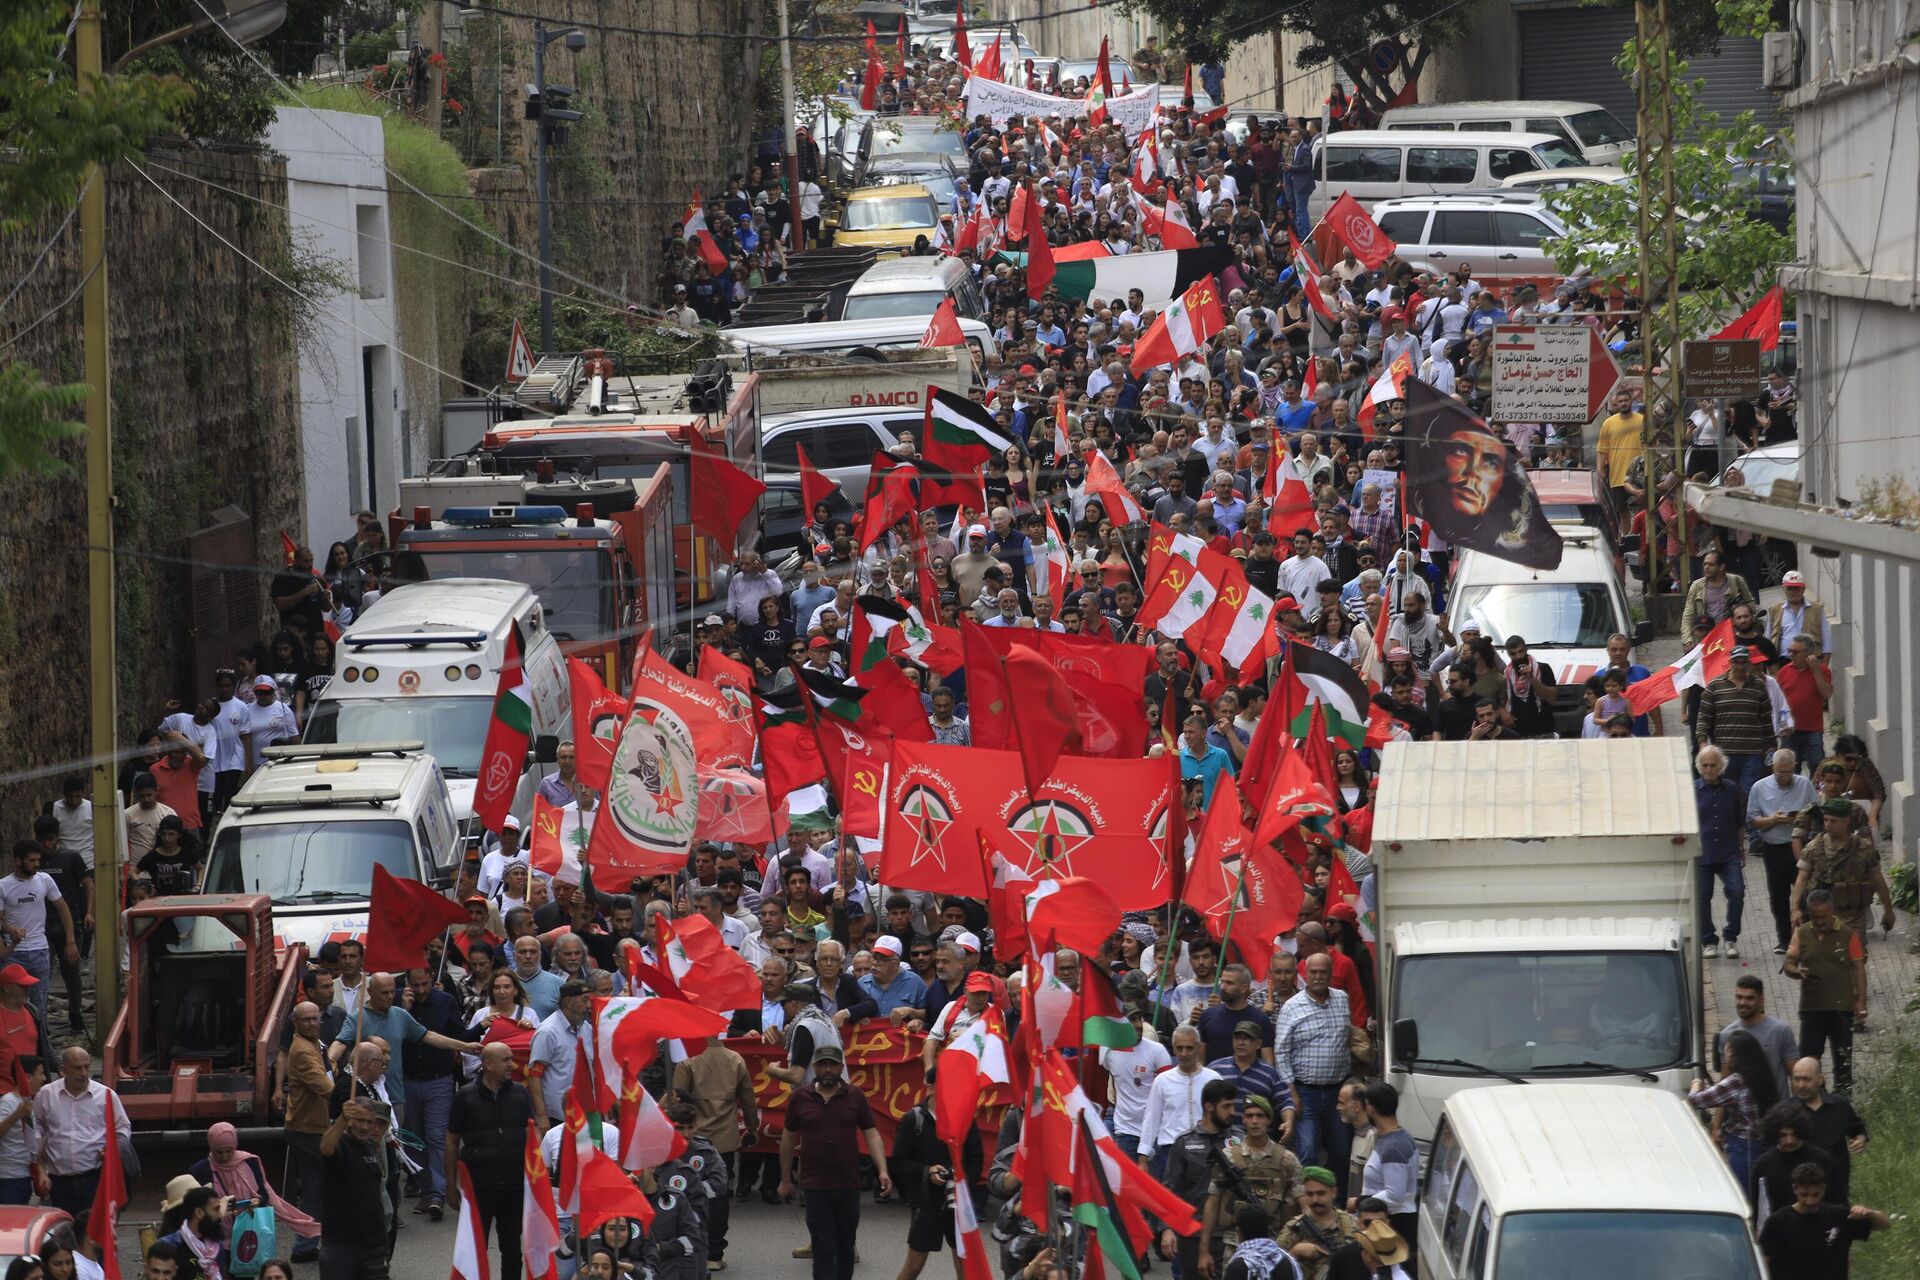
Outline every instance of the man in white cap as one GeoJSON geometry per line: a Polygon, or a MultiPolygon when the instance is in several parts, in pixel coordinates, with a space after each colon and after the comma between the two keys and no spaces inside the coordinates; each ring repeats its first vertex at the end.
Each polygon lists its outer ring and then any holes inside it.
{"type": "Polygon", "coordinates": [[[297,740],[299,728],[292,708],[280,699],[277,683],[269,676],[262,674],[253,680],[254,698],[246,739],[248,772],[262,764],[264,748],[278,743],[297,740]]]}
{"type": "Polygon", "coordinates": [[[1828,659],[1831,653],[1831,633],[1830,622],[1820,601],[1807,597],[1805,576],[1796,569],[1784,574],[1781,581],[1784,599],[1767,610],[1765,619],[1766,635],[1778,652],[1785,653],[1795,636],[1806,635],[1817,640],[1820,659],[1828,659]]]}
{"type": "Polygon", "coordinates": [[[919,1013],[926,996],[926,982],[903,963],[906,948],[899,937],[884,935],[875,940],[870,949],[873,961],[873,970],[857,979],[863,991],[877,1003],[879,1016],[896,1025],[919,1013]]]}
{"type": "Polygon", "coordinates": [[[483,857],[475,886],[477,892],[490,897],[496,893],[510,864],[519,858],[523,832],[520,820],[509,813],[502,820],[498,834],[498,845],[483,857]]]}
{"type": "Polygon", "coordinates": [[[979,594],[984,583],[987,570],[1000,562],[987,550],[988,530],[984,524],[976,523],[966,529],[966,548],[950,560],[948,567],[960,600],[966,602],[975,599],[979,594]]]}

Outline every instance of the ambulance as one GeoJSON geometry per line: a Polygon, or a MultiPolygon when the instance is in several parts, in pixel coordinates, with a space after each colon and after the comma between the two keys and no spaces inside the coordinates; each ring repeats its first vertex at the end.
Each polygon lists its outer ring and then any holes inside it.
{"type": "Polygon", "coordinates": [[[473,820],[473,803],[481,754],[510,639],[518,639],[532,712],[532,763],[521,780],[513,811],[524,821],[530,817],[532,788],[556,754],[560,739],[571,736],[571,698],[563,655],[535,592],[524,583],[476,578],[448,578],[402,585],[384,594],[343,632],[336,647],[336,672],[310,713],[304,744],[357,744],[409,740],[421,742],[444,774],[464,846],[476,848],[481,834],[473,820]]]}

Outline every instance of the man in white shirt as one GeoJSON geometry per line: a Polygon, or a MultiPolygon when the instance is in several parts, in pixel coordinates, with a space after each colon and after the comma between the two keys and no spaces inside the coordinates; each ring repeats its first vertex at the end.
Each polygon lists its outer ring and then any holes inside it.
{"type": "Polygon", "coordinates": [[[1309,619],[1316,616],[1319,608],[1317,590],[1319,583],[1330,576],[1325,562],[1311,554],[1311,536],[1304,529],[1291,531],[1275,531],[1281,536],[1292,536],[1292,554],[1281,563],[1278,572],[1279,596],[1292,596],[1309,619]]]}
{"type": "Polygon", "coordinates": [[[77,933],[69,906],[64,900],[54,877],[40,870],[41,850],[38,844],[27,840],[15,846],[12,873],[0,880],[0,927],[13,942],[9,960],[22,966],[37,980],[29,989],[29,997],[44,1024],[47,1016],[46,984],[51,972],[50,944],[45,927],[50,903],[64,926],[64,959],[68,965],[78,965],[77,933]]]}
{"type": "Polygon", "coordinates": [[[1152,1170],[1156,1159],[1180,1137],[1198,1124],[1202,1115],[1201,1094],[1207,1084],[1223,1077],[1203,1064],[1201,1036],[1195,1026],[1184,1024],[1175,1029],[1172,1038],[1173,1068],[1154,1077],[1149,1090],[1142,1122],[1138,1160],[1142,1168],[1152,1170]]]}
{"type": "Polygon", "coordinates": [[[277,683],[270,677],[262,674],[253,681],[255,698],[246,732],[247,756],[246,767],[248,771],[258,767],[262,760],[261,752],[268,746],[298,739],[299,729],[292,709],[279,699],[277,683]]]}
{"type": "Polygon", "coordinates": [[[577,1044],[584,1043],[590,1056],[594,1051],[592,1022],[589,1017],[592,995],[586,983],[570,979],[561,987],[559,1007],[536,1028],[529,1052],[529,1090],[533,1101],[535,1125],[544,1133],[550,1118],[563,1115],[565,1095],[572,1079],[577,1059],[577,1044]]]}
{"type": "Polygon", "coordinates": [[[1112,1079],[1114,1101],[1112,1131],[1117,1144],[1130,1156],[1138,1157],[1142,1141],[1142,1130],[1153,1082],[1172,1065],[1172,1057],[1167,1048],[1156,1040],[1147,1038],[1138,1005],[1129,1009],[1129,1019],[1142,1037],[1134,1047],[1127,1049],[1102,1048],[1099,1060],[1112,1079]]]}
{"type": "Polygon", "coordinates": [[[91,872],[93,865],[92,803],[87,797],[87,781],[83,776],[73,775],[62,780],[62,799],[51,804],[48,810],[59,824],[59,847],[62,852],[78,854],[91,872]]]}
{"type": "Polygon", "coordinates": [[[83,1223],[89,1215],[99,1180],[106,1137],[106,1106],[113,1106],[115,1129],[123,1156],[131,1149],[131,1124],[117,1095],[91,1077],[92,1060],[87,1050],[75,1044],[60,1054],[59,1079],[43,1086],[33,1098],[33,1120],[39,1132],[39,1157],[49,1179],[48,1203],[83,1223]]]}

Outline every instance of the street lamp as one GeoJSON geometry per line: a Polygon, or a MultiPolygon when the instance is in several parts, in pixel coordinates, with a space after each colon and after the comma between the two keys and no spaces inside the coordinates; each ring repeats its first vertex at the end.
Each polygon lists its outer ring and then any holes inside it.
{"type": "Polygon", "coordinates": [[[574,88],[545,83],[545,54],[548,44],[563,40],[566,48],[576,53],[586,48],[587,36],[578,28],[550,29],[535,20],[535,83],[526,86],[527,97],[526,118],[536,122],[536,179],[537,187],[540,293],[541,355],[554,353],[552,313],[551,225],[548,183],[548,146],[564,143],[568,125],[581,119],[582,113],[566,106],[575,92],[574,88]]]}
{"type": "MultiPolygon", "coordinates": [[[[119,1001],[119,934],[113,925],[120,913],[118,759],[111,405],[105,172],[96,164],[83,181],[78,212],[82,262],[83,378],[86,384],[89,682],[94,858],[94,918],[101,923],[94,952],[97,1030],[103,1032],[115,1017],[119,1001]]],[[[202,16],[190,23],[134,47],[108,70],[104,66],[100,0],[82,0],[74,37],[76,81],[82,93],[142,53],[214,28],[243,43],[259,40],[278,28],[286,17],[286,0],[195,0],[202,16]]]]}

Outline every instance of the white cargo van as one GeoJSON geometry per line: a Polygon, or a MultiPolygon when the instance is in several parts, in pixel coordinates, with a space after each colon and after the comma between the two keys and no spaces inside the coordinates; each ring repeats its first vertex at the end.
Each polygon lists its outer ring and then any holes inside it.
{"type": "Polygon", "coordinates": [[[910,256],[879,261],[865,271],[849,288],[842,315],[844,321],[862,321],[904,317],[930,319],[944,300],[953,300],[958,318],[985,321],[989,313],[969,267],[958,259],[944,256],[910,256]]]}
{"type": "Polygon", "coordinates": [[[1704,1029],[1692,859],[1698,851],[1698,824],[1685,742],[1666,738],[1390,743],[1383,751],[1372,846],[1376,877],[1380,1011],[1385,1079],[1400,1091],[1399,1120],[1419,1144],[1432,1140],[1445,1105],[1464,1091],[1504,1082],[1603,1080],[1684,1095],[1692,1078],[1702,1075],[1704,1029]]]}
{"type": "Polygon", "coordinates": [[[1418,1205],[1418,1273],[1425,1280],[1608,1280],[1681,1276],[1717,1280],[1759,1280],[1762,1265],[1748,1222],[1747,1199],[1688,1103],[1656,1092],[1593,1084],[1538,1084],[1486,1087],[1450,1099],[1434,1142],[1418,1205]]]}
{"type": "Polygon", "coordinates": [[[1498,189],[1505,179],[1519,173],[1587,165],[1587,160],[1569,143],[1556,135],[1536,133],[1458,133],[1441,136],[1425,132],[1379,130],[1335,132],[1319,148],[1316,158],[1316,186],[1310,198],[1310,213],[1318,219],[1343,192],[1369,207],[1376,201],[1403,197],[1498,189]]]}
{"type": "MultiPolygon", "coordinates": [[[[741,327],[723,330],[720,335],[744,355],[792,353],[843,355],[866,349],[882,352],[920,348],[931,314],[923,316],[890,317],[881,319],[741,327]]],[[[979,320],[963,317],[958,322],[966,345],[971,349],[976,365],[996,364],[999,352],[990,326],[979,320]]]]}
{"type": "MultiPolygon", "coordinates": [[[[535,757],[550,762],[562,737],[571,737],[570,687],[560,646],[548,629],[534,589],[518,582],[473,578],[450,578],[403,585],[383,595],[346,629],[336,646],[336,673],[310,714],[303,741],[309,744],[358,743],[418,738],[448,778],[458,824],[471,842],[481,834],[470,828],[477,769],[510,636],[517,635],[532,704],[535,757]]],[[[530,814],[532,780],[525,778],[514,808],[524,821],[530,814]]]]}
{"type": "Polygon", "coordinates": [[[1380,128],[1389,130],[1528,133],[1556,135],[1579,149],[1590,165],[1616,165],[1636,147],[1633,130],[1596,103],[1559,100],[1507,100],[1413,105],[1391,109],[1381,117],[1380,128]]]}
{"type": "MultiPolygon", "coordinates": [[[[417,740],[334,745],[284,744],[264,750],[266,762],[244,783],[213,831],[203,887],[205,893],[264,893],[272,899],[276,933],[286,942],[303,942],[313,951],[329,938],[364,934],[374,866],[383,866],[397,878],[450,888],[462,856],[460,831],[442,769],[417,740]]],[[[198,921],[185,940],[185,950],[229,950],[238,940],[215,918],[198,921]]]]}

